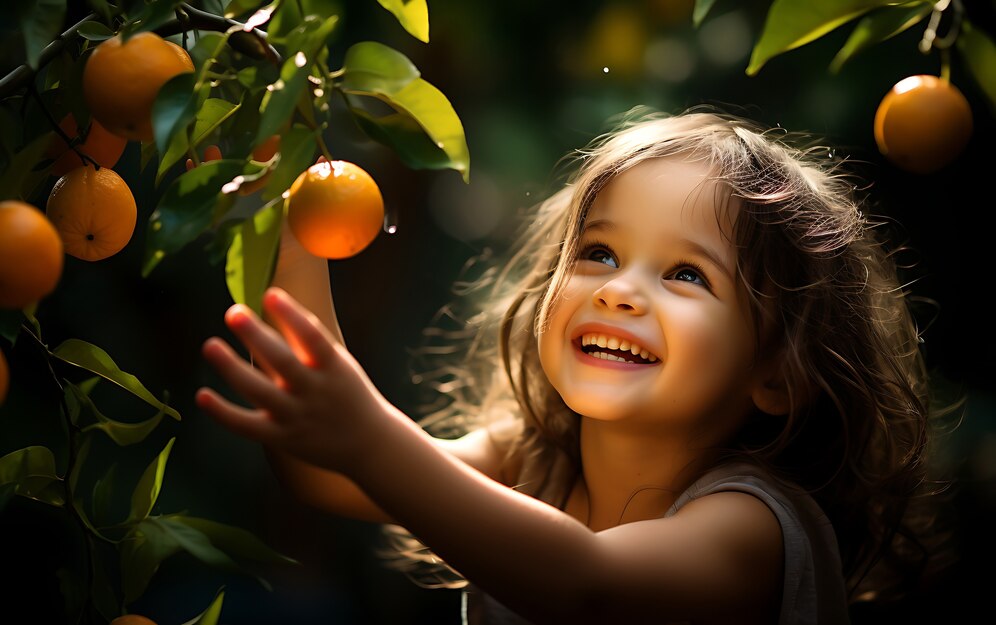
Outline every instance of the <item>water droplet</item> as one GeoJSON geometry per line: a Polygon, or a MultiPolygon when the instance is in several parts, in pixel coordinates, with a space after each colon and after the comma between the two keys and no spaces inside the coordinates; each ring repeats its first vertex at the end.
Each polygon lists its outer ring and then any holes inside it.
{"type": "Polygon", "coordinates": [[[287,190],[286,190],[281,194],[281,198],[286,200],[290,195],[289,189],[287,190]]]}
{"type": "Polygon", "coordinates": [[[222,192],[226,194],[234,193],[240,188],[242,184],[245,180],[245,176],[239,175],[234,178],[233,180],[226,184],[222,188],[222,192]]]}
{"type": "Polygon", "coordinates": [[[526,192],[525,194],[527,197],[531,195],[531,192],[527,191],[526,192]]]}
{"type": "Polygon", "coordinates": [[[295,56],[294,62],[297,67],[304,67],[307,63],[307,59],[303,52],[299,51],[295,56]]]}
{"type": "Polygon", "coordinates": [[[398,218],[396,209],[392,207],[388,207],[385,213],[383,226],[383,230],[388,234],[395,234],[398,229],[398,218]]]}
{"type": "Polygon", "coordinates": [[[277,81],[267,86],[267,90],[271,92],[281,90],[286,86],[282,79],[278,79],[277,81]]]}
{"type": "Polygon", "coordinates": [[[604,68],[603,66],[603,73],[609,73],[610,70],[609,69],[606,65],[604,68]]]}
{"type": "Polygon", "coordinates": [[[440,141],[438,142],[437,143],[437,147],[441,149],[445,148],[444,147],[444,143],[440,141]]]}
{"type": "Polygon", "coordinates": [[[314,96],[319,98],[324,96],[324,90],[320,88],[316,88],[313,93],[314,93],[314,96]]]}

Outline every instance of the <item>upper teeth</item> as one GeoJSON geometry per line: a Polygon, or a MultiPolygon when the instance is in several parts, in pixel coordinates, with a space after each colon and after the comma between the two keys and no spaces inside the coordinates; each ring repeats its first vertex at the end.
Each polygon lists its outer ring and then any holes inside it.
{"type": "Polygon", "coordinates": [[[657,361],[657,357],[641,346],[628,340],[602,334],[592,333],[582,334],[581,341],[582,346],[592,345],[615,350],[628,351],[645,359],[651,362],[657,361]]]}

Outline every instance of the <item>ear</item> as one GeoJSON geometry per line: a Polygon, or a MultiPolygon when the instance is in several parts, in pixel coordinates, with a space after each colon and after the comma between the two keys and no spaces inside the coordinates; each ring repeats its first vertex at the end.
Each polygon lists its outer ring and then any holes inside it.
{"type": "Polygon", "coordinates": [[[763,412],[772,415],[780,416],[786,414],[790,411],[791,403],[784,367],[784,360],[779,352],[757,368],[753,382],[751,397],[756,407],[763,412]]]}

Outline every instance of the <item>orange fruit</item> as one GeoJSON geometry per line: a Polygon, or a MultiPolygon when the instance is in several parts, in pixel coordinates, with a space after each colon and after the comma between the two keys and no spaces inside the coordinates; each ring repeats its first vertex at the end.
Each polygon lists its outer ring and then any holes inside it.
{"type": "MultiPolygon", "coordinates": [[[[127,144],[126,140],[108,131],[94,118],[91,122],[90,130],[84,141],[76,145],[76,149],[93,159],[102,167],[113,167],[120,158],[127,144]]],[[[47,152],[45,157],[56,159],[51,170],[54,175],[61,176],[78,167],[83,166],[84,162],[62,137],[56,134],[47,152]]],[[[79,133],[75,119],[72,114],[67,114],[59,124],[60,129],[70,138],[76,138],[79,133]]]]}
{"type": "Polygon", "coordinates": [[[135,614],[127,614],[118,617],[112,620],[108,625],[157,625],[156,622],[146,617],[135,614]]]}
{"type": "Polygon", "coordinates": [[[262,162],[266,162],[272,159],[279,150],[281,139],[280,135],[275,134],[271,136],[253,150],[252,157],[254,161],[262,162]]]}
{"type": "Polygon", "coordinates": [[[94,117],[111,132],[129,140],[151,141],[153,137],[151,110],[157,94],[164,84],[178,74],[194,71],[194,66],[189,56],[183,48],[150,32],[144,32],[133,36],[123,45],[120,35],[106,40],[97,46],[87,62],[83,73],[83,95],[94,117]]]}
{"type": "Polygon", "coordinates": [[[288,191],[287,208],[287,219],[293,233],[304,248],[311,254],[331,259],[342,259],[355,255],[369,245],[381,231],[384,218],[384,204],[378,185],[367,172],[353,163],[344,161],[319,162],[300,174],[288,191]]]}
{"type": "Polygon", "coordinates": [[[91,165],[73,170],[58,180],[50,193],[46,207],[48,215],[62,239],[66,253],[83,260],[94,261],[101,260],[116,254],[130,241],[137,222],[137,206],[129,187],[116,172],[106,167],[95,170],[91,165]]]}
{"type": "Polygon", "coordinates": [[[2,351],[0,351],[0,405],[4,402],[6,398],[9,386],[9,368],[5,357],[2,351]]]}
{"type": "MultiPolygon", "coordinates": [[[[216,145],[210,145],[205,148],[203,160],[200,162],[208,162],[222,159],[222,154],[219,147],[216,145]]],[[[193,160],[188,158],[186,161],[186,170],[189,171],[194,168],[193,160]]]]}
{"type": "MultiPolygon", "coordinates": [[[[252,151],[252,160],[259,162],[268,162],[276,155],[279,150],[281,138],[280,135],[272,135],[252,151]]],[[[263,188],[267,184],[270,173],[268,171],[258,179],[244,182],[239,188],[239,194],[244,195],[250,195],[263,188]]]]}
{"type": "Polygon", "coordinates": [[[879,151],[896,165],[911,172],[924,174],[936,171],[953,161],[965,148],[973,132],[972,111],[964,95],[948,81],[931,75],[914,75],[899,81],[882,100],[876,112],[874,123],[874,135],[879,151]]]}
{"type": "Polygon", "coordinates": [[[61,276],[63,265],[63,244],[56,229],[46,216],[34,206],[17,200],[0,201],[0,308],[20,309],[39,300],[54,290],[61,276]]]}

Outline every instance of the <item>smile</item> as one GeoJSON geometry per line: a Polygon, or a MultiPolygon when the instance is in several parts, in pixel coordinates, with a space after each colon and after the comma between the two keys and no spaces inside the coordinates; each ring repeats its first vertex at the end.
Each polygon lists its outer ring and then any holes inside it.
{"type": "Polygon", "coordinates": [[[606,363],[617,363],[641,366],[654,364],[659,361],[658,357],[645,348],[631,341],[609,335],[597,333],[585,333],[574,342],[579,351],[579,356],[587,360],[598,360],[606,363]]]}

